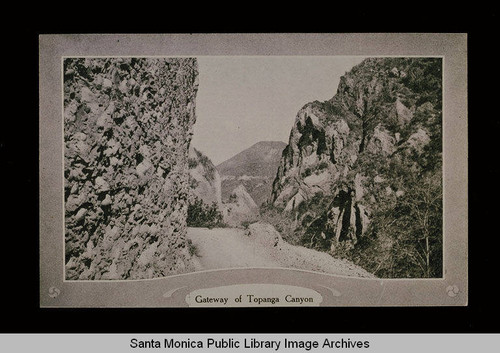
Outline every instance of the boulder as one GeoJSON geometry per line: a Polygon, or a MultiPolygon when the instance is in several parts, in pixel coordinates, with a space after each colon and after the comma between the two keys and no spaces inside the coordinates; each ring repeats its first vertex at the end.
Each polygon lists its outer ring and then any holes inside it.
{"type": "Polygon", "coordinates": [[[248,228],[248,235],[253,241],[262,245],[266,247],[275,247],[279,245],[283,240],[279,232],[277,232],[273,226],[269,224],[261,222],[255,222],[257,223],[250,224],[248,228]]]}

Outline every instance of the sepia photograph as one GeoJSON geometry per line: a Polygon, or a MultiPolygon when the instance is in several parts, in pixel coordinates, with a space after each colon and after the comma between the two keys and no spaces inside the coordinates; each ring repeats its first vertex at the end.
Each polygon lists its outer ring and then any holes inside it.
{"type": "MultiPolygon", "coordinates": [[[[76,36],[100,44],[94,52],[63,50],[61,56],[54,55],[50,74],[52,100],[40,98],[55,115],[45,128],[41,105],[41,139],[47,138],[51,159],[41,163],[41,193],[50,201],[41,208],[41,223],[59,217],[58,223],[41,227],[41,306],[226,306],[334,305],[464,305],[467,301],[467,233],[463,217],[466,156],[449,144],[464,137],[465,120],[450,113],[463,109],[461,96],[456,94],[462,57],[452,67],[453,55],[434,49],[388,55],[383,50],[349,54],[349,45],[337,55],[321,52],[309,56],[301,52],[227,54],[199,50],[184,37],[187,50],[160,56],[155,50],[143,50],[143,55],[106,52],[105,45],[114,41],[107,36],[76,36]],[[60,139],[47,133],[59,130],[60,139]],[[459,194],[459,201],[445,208],[459,194]]],[[[73,36],[46,36],[45,45],[73,43],[73,36]]],[[[380,34],[379,47],[390,47],[392,43],[380,34]]],[[[415,41],[426,47],[424,38],[408,36],[408,43],[415,41]]],[[[462,42],[463,37],[451,36],[452,41],[462,42]]]]}
{"type": "Polygon", "coordinates": [[[192,271],[238,267],[289,267],[349,276],[396,278],[442,277],[442,271],[442,113],[442,60],[438,58],[255,58],[64,58],[65,218],[65,279],[84,280],[153,278],[192,271]],[[315,92],[326,94],[336,92],[329,100],[306,102],[315,92]],[[292,123],[286,113],[302,103],[292,123]],[[356,61],[361,61],[339,77],[334,76],[356,61]]]}

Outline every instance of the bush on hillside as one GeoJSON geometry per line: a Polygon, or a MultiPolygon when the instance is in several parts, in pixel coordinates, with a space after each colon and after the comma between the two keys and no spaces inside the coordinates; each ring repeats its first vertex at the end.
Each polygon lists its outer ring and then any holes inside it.
{"type": "Polygon", "coordinates": [[[188,207],[187,220],[187,225],[190,227],[205,227],[210,228],[217,227],[221,227],[225,226],[223,222],[223,215],[219,210],[215,202],[210,205],[205,204],[201,199],[195,197],[195,200],[189,203],[188,207]]]}

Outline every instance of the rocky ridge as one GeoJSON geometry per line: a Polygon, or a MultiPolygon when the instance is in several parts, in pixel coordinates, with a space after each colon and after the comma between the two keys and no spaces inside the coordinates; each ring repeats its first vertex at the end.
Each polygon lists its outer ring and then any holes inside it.
{"type": "Polygon", "coordinates": [[[188,162],[189,166],[189,182],[191,191],[190,198],[198,198],[208,205],[216,204],[218,209],[222,210],[221,178],[219,173],[211,160],[198,150],[193,147],[190,147],[189,152],[189,158],[188,162]]]}
{"type": "Polygon", "coordinates": [[[195,100],[198,84],[198,74],[196,58],[69,58],[64,60],[64,122],[65,240],[66,279],[75,280],[136,279],[157,277],[191,270],[190,256],[186,243],[186,216],[189,191],[188,176],[188,151],[195,119],[195,100]]]}
{"type": "Polygon", "coordinates": [[[273,183],[271,201],[274,206],[282,210],[292,218],[294,227],[302,238],[302,242],[314,247],[333,249],[340,243],[347,243],[353,246],[366,234],[374,214],[379,214],[381,204],[395,204],[411,190],[410,180],[432,178],[437,186],[441,184],[441,58],[372,58],[365,60],[341,78],[336,95],[328,101],[307,103],[298,113],[290,135],[289,142],[283,153],[276,177],[273,183]]]}

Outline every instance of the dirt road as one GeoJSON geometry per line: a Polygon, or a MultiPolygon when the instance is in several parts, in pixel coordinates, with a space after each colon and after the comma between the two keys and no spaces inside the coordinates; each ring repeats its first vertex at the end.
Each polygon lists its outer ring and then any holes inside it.
{"type": "Polygon", "coordinates": [[[196,266],[198,270],[222,269],[244,267],[287,268],[293,268],[328,273],[345,276],[366,277],[375,277],[363,269],[345,260],[336,259],[325,253],[303,247],[291,245],[282,240],[280,235],[276,232],[272,226],[262,223],[257,223],[250,226],[248,230],[233,228],[216,228],[212,229],[202,228],[188,228],[188,236],[197,250],[196,266]]]}

